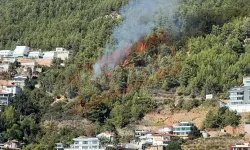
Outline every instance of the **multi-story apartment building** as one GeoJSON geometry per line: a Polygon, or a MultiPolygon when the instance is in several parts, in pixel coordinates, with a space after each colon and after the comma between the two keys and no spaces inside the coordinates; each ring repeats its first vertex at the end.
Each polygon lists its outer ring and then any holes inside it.
{"type": "Polygon", "coordinates": [[[98,138],[94,137],[88,137],[82,136],[80,137],[72,139],[74,140],[74,144],[71,145],[70,148],[64,148],[64,150],[104,150],[104,147],[103,149],[98,138]]]}
{"type": "Polygon", "coordinates": [[[194,125],[192,122],[178,122],[180,123],[175,123],[173,126],[173,134],[184,138],[188,138],[191,133],[193,129],[194,125]]]}
{"type": "Polygon", "coordinates": [[[13,51],[9,50],[0,50],[0,57],[12,57],[13,55],[13,51]]]}
{"type": "Polygon", "coordinates": [[[240,113],[243,112],[250,112],[250,79],[249,77],[245,77],[244,79],[243,77],[243,86],[235,87],[231,88],[229,91],[229,99],[226,101],[221,101],[220,107],[227,107],[231,110],[235,110],[240,113]]]}

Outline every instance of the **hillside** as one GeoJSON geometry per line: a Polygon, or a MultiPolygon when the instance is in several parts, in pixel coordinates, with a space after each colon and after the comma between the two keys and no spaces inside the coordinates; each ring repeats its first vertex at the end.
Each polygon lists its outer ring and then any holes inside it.
{"type": "MultiPolygon", "coordinates": [[[[26,150],[45,150],[54,148],[54,143],[59,142],[69,145],[69,141],[74,137],[82,135],[91,136],[106,130],[115,132],[119,129],[142,122],[157,126],[167,124],[169,120],[179,121],[186,119],[193,121],[200,127],[204,125],[205,115],[210,112],[214,118],[221,113],[225,116],[231,113],[238,120],[238,116],[227,110],[209,111],[211,107],[219,107],[211,103],[207,105],[204,99],[205,94],[213,94],[217,97],[225,98],[229,88],[241,84],[243,76],[250,75],[250,48],[249,43],[250,39],[250,0],[182,0],[178,1],[172,0],[143,0],[139,1],[129,0],[51,0],[36,1],[30,0],[0,0],[0,49],[12,49],[18,45],[26,45],[34,49],[52,50],[59,46],[73,51],[72,57],[64,62],[65,66],[61,66],[61,60],[55,58],[51,67],[42,67],[38,79],[31,79],[26,82],[26,86],[22,95],[14,99],[12,105],[3,109],[1,117],[0,130],[3,135],[3,140],[16,139],[23,141],[27,144],[26,150]],[[79,120],[80,124],[75,127],[70,126],[73,120],[79,120]],[[61,123],[59,129],[53,122],[66,122],[64,127],[61,123]],[[53,101],[64,98],[63,101],[57,103],[53,101]],[[81,121],[88,125],[81,128],[81,121]],[[38,82],[41,88],[34,88],[38,82]]],[[[232,122],[219,124],[215,123],[215,128],[221,128],[232,122]]],[[[12,65],[13,72],[19,66],[12,65]]],[[[238,124],[233,121],[232,125],[238,124]]]]}

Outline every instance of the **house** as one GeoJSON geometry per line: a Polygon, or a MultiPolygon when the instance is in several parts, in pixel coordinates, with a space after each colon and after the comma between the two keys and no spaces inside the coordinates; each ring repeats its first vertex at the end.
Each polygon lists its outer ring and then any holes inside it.
{"type": "Polygon", "coordinates": [[[62,143],[56,143],[56,150],[64,150],[64,147],[62,143]]]}
{"type": "Polygon", "coordinates": [[[43,59],[47,59],[52,60],[57,57],[57,53],[54,51],[47,51],[49,52],[44,52],[43,59]]]}
{"type": "Polygon", "coordinates": [[[220,107],[227,107],[231,110],[235,110],[239,113],[246,112],[250,112],[250,78],[248,77],[244,77],[243,80],[243,86],[235,87],[234,87],[229,90],[229,99],[227,101],[223,100],[221,100],[220,107]]]}
{"type": "Polygon", "coordinates": [[[139,137],[145,135],[152,132],[149,131],[151,130],[145,130],[141,129],[143,130],[135,130],[135,134],[134,132],[135,137],[139,137]]]}
{"type": "Polygon", "coordinates": [[[13,57],[21,57],[28,56],[29,52],[29,47],[25,46],[16,46],[16,48],[13,53],[13,57]]]}
{"type": "Polygon", "coordinates": [[[173,129],[173,127],[171,126],[168,126],[160,128],[156,131],[159,133],[172,133],[173,129]]]}
{"type": "Polygon", "coordinates": [[[25,84],[25,80],[29,77],[26,75],[18,75],[14,77],[13,80],[10,81],[21,88],[24,88],[25,84]]]}
{"type": "Polygon", "coordinates": [[[250,150],[250,143],[248,142],[241,142],[237,143],[233,145],[231,145],[229,150],[250,150]]]}
{"type": "Polygon", "coordinates": [[[56,58],[61,58],[59,59],[65,60],[69,58],[69,54],[71,53],[64,48],[56,48],[55,54],[56,52],[56,58]]]}
{"type": "Polygon", "coordinates": [[[147,144],[152,145],[153,143],[153,135],[150,133],[147,134],[139,137],[139,143],[137,144],[142,145],[147,144]]]}
{"type": "Polygon", "coordinates": [[[0,66],[0,72],[7,72],[9,68],[9,63],[1,63],[0,66]]]}
{"type": "Polygon", "coordinates": [[[12,94],[6,93],[0,93],[0,106],[8,106],[12,98],[12,94]]]}
{"type": "Polygon", "coordinates": [[[193,129],[194,125],[192,122],[181,122],[173,124],[173,134],[177,136],[185,139],[189,137],[193,129]]]}
{"type": "Polygon", "coordinates": [[[36,68],[37,64],[36,60],[28,59],[20,59],[18,60],[20,63],[21,67],[26,68],[24,69],[31,68],[33,73],[35,70],[35,66],[36,68]]]}
{"type": "Polygon", "coordinates": [[[2,90],[2,93],[12,94],[13,96],[17,96],[21,95],[22,91],[22,90],[19,86],[15,85],[0,85],[2,90]]]}
{"type": "Polygon", "coordinates": [[[16,140],[11,140],[3,144],[3,146],[1,146],[1,149],[16,150],[22,150],[20,148],[22,144],[18,141],[16,140]]]}
{"type": "Polygon", "coordinates": [[[154,134],[153,135],[153,144],[151,145],[156,146],[167,146],[168,144],[168,142],[170,142],[172,137],[175,135],[169,134],[156,133],[154,134]]]}
{"type": "Polygon", "coordinates": [[[13,51],[9,50],[0,50],[0,57],[12,57],[13,55],[13,51]]]}
{"type": "Polygon", "coordinates": [[[8,94],[12,94],[12,96],[19,95],[21,95],[22,91],[22,90],[19,86],[15,85],[14,84],[11,80],[0,80],[0,93],[8,94]]]}
{"type": "Polygon", "coordinates": [[[28,58],[32,59],[32,58],[36,59],[41,58],[43,57],[43,53],[39,51],[31,51],[33,52],[29,52],[28,57],[28,58]]]}
{"type": "Polygon", "coordinates": [[[104,138],[103,137],[108,139],[112,142],[114,139],[115,134],[113,132],[105,131],[107,132],[103,132],[97,135],[96,137],[100,139],[100,138],[104,138]]]}
{"type": "Polygon", "coordinates": [[[81,136],[77,138],[75,138],[73,139],[74,143],[74,144],[71,145],[70,148],[64,148],[64,150],[83,150],[81,149],[90,150],[104,150],[104,147],[103,149],[98,138],[94,137],[89,137],[81,136]]]}

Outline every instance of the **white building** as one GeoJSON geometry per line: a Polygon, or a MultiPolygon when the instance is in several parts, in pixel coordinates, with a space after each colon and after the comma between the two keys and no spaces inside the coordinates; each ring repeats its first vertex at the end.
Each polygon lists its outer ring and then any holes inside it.
{"type": "Polygon", "coordinates": [[[9,68],[9,63],[1,63],[0,66],[0,72],[7,72],[9,68]]]}
{"type": "Polygon", "coordinates": [[[157,132],[160,133],[171,133],[173,131],[173,127],[172,126],[169,126],[165,127],[159,128],[157,132]]]}
{"type": "Polygon", "coordinates": [[[12,94],[4,93],[0,93],[0,106],[8,106],[10,102],[11,97],[12,99],[12,94]]]}
{"type": "Polygon", "coordinates": [[[12,81],[14,84],[22,88],[24,88],[25,84],[25,80],[29,77],[26,75],[17,75],[19,76],[15,76],[12,81]]]}
{"type": "Polygon", "coordinates": [[[48,52],[44,52],[43,59],[50,59],[51,60],[57,57],[57,53],[54,51],[50,51],[48,52]]]}
{"type": "Polygon", "coordinates": [[[12,141],[9,141],[3,144],[5,145],[1,148],[6,149],[11,149],[20,150],[22,149],[18,148],[20,144],[19,141],[15,140],[10,140],[12,141]]]}
{"type": "Polygon", "coordinates": [[[243,85],[245,86],[234,87],[229,90],[229,99],[227,100],[221,100],[220,107],[227,107],[231,110],[234,110],[238,112],[239,113],[246,112],[250,112],[250,77],[244,77],[243,80],[243,85]]]}
{"type": "Polygon", "coordinates": [[[96,137],[100,139],[101,138],[107,138],[108,139],[112,142],[114,139],[115,134],[112,132],[105,131],[107,132],[103,132],[97,135],[96,137]]]}
{"type": "Polygon", "coordinates": [[[153,135],[150,133],[139,137],[139,145],[148,144],[152,145],[153,143],[153,135]]]}
{"type": "Polygon", "coordinates": [[[70,52],[63,48],[56,48],[56,52],[55,50],[56,54],[56,57],[61,59],[64,60],[68,59],[69,57],[70,52]]]}
{"type": "Polygon", "coordinates": [[[184,138],[184,139],[189,137],[193,129],[194,125],[194,123],[190,122],[178,122],[180,123],[175,123],[173,126],[173,134],[174,134],[180,137],[184,138]]]}
{"type": "Polygon", "coordinates": [[[39,51],[31,51],[33,52],[29,52],[28,58],[36,58],[34,59],[42,58],[43,57],[43,53],[39,51]]]}
{"type": "Polygon", "coordinates": [[[153,146],[166,146],[169,144],[167,143],[171,141],[171,137],[174,135],[166,134],[153,134],[153,146]]]}
{"type": "Polygon", "coordinates": [[[2,93],[12,94],[14,96],[18,96],[22,94],[22,90],[19,86],[15,85],[2,85],[1,89],[2,87],[2,93]]]}
{"type": "Polygon", "coordinates": [[[145,130],[141,129],[143,130],[135,130],[135,137],[138,137],[143,136],[147,134],[151,133],[150,130],[145,130]]]}
{"type": "Polygon", "coordinates": [[[64,150],[64,147],[62,143],[56,143],[56,150],[64,150]]]}
{"type": "Polygon", "coordinates": [[[12,57],[13,55],[13,51],[9,50],[0,50],[0,57],[12,57]]]}
{"type": "Polygon", "coordinates": [[[64,150],[104,150],[104,148],[102,148],[100,142],[98,138],[94,137],[88,137],[83,136],[73,139],[74,140],[74,144],[71,145],[70,148],[64,148],[64,150]]]}
{"type": "Polygon", "coordinates": [[[25,46],[16,46],[16,48],[13,53],[13,57],[19,57],[28,56],[29,52],[29,47],[25,46]]]}

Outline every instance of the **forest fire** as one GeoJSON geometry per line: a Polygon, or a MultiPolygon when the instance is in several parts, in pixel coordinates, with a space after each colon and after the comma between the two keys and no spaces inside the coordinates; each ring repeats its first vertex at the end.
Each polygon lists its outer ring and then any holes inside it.
{"type": "Polygon", "coordinates": [[[124,67],[129,64],[129,61],[126,59],[123,64],[123,68],[124,67]]]}
{"type": "Polygon", "coordinates": [[[140,42],[140,45],[138,49],[139,52],[145,52],[146,47],[146,43],[144,42],[140,42]]]}

